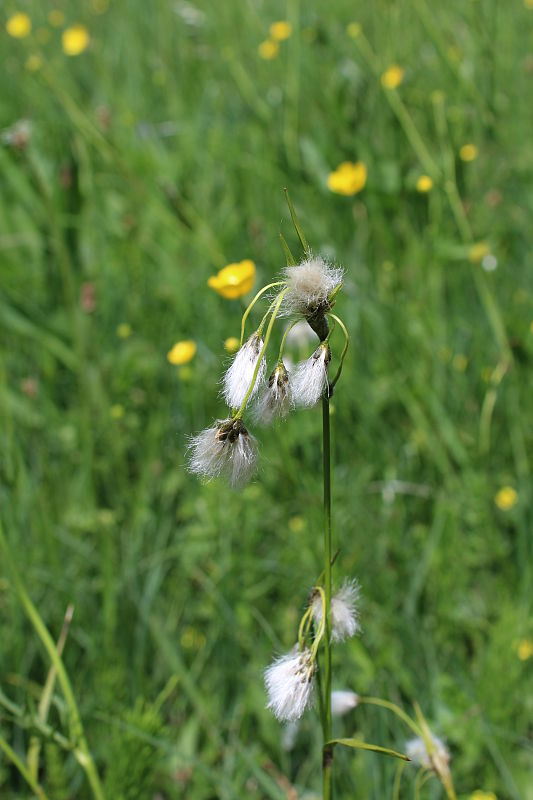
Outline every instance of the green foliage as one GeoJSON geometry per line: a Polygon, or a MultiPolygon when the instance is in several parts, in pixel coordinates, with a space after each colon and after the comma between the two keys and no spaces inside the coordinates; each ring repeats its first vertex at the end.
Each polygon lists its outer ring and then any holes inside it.
{"type": "MultiPolygon", "coordinates": [[[[322,569],[320,412],[293,413],[282,426],[259,431],[262,467],[256,482],[237,494],[218,482],[202,485],[184,470],[186,438],[224,413],[218,394],[226,337],[239,335],[242,302],[224,300],[206,286],[208,277],[229,262],[250,258],[257,264],[257,286],[276,277],[285,262],[280,231],[294,254],[300,251],[282,191],[287,186],[310,247],[346,267],[346,282],[337,305],[353,341],[333,398],[333,488],[335,577],[357,576],[361,581],[363,637],[334,649],[334,687],[390,698],[408,710],[416,697],[435,732],[448,740],[459,797],[482,788],[505,800],[531,799],[531,659],[519,645],[533,639],[531,596],[532,302],[531,10],[519,2],[392,2],[222,3],[58,2],[68,24],[83,23],[92,36],[89,49],[75,58],[62,54],[60,30],[47,21],[48,4],[29,1],[2,7],[2,20],[18,9],[31,14],[32,34],[17,41],[0,30],[3,77],[0,129],[4,132],[22,117],[31,120],[31,135],[26,148],[0,141],[0,515],[25,585],[55,639],[70,601],[76,606],[64,658],[107,797],[273,798],[318,790],[321,749],[317,715],[305,717],[292,751],[282,749],[280,725],[266,712],[262,673],[273,655],[292,645],[309,589],[322,569]],[[341,162],[361,160],[368,166],[367,185],[351,198],[329,192],[326,178],[341,162]],[[294,32],[271,61],[261,60],[257,49],[273,21],[289,17],[294,32]],[[197,341],[197,356],[183,368],[168,364],[165,353],[183,338],[197,341]],[[394,62],[406,70],[394,96],[382,88],[379,75],[394,62]],[[495,505],[496,494],[504,485],[515,488],[519,500],[507,511],[495,505]],[[415,190],[428,158],[435,168],[433,189],[426,195],[415,190]],[[495,261],[470,260],[478,242],[485,242],[495,261]],[[477,159],[462,162],[459,149],[472,142],[477,159]],[[361,24],[363,39],[346,30],[354,20],[361,24]],[[402,107],[425,146],[410,134],[402,107]],[[27,68],[38,54],[41,69],[27,68]]],[[[35,711],[50,664],[21,610],[2,560],[0,567],[0,685],[25,712],[35,711]]],[[[337,796],[380,799],[391,796],[396,766],[392,759],[335,748],[337,796]]],[[[362,706],[334,724],[334,737],[363,739],[402,752],[409,731],[383,710],[362,706]]],[[[50,798],[92,796],[74,756],[49,745],[41,757],[41,778],[50,798]]],[[[26,755],[30,734],[0,706],[1,729],[20,758],[26,755]]],[[[8,800],[26,797],[23,779],[0,755],[0,794],[8,800]]],[[[57,684],[49,723],[68,738],[68,714],[57,684]]],[[[411,796],[415,775],[407,765],[400,795],[411,796]]],[[[292,346],[292,360],[310,355],[307,347],[292,346]]],[[[428,783],[421,797],[438,796],[436,782],[428,783]]]]}

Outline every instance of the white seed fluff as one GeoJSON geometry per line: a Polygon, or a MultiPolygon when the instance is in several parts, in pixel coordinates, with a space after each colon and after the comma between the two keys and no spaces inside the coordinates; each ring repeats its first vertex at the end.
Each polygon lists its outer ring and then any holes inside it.
{"type": "Polygon", "coordinates": [[[244,485],[253,475],[256,469],[257,459],[257,441],[247,430],[241,421],[228,419],[220,421],[191,438],[189,445],[189,458],[188,467],[190,471],[208,479],[223,475],[235,489],[244,485]]]}
{"type": "Polygon", "coordinates": [[[291,384],[294,401],[297,405],[305,407],[312,407],[320,400],[325,391],[328,384],[328,367],[332,356],[328,345],[323,343],[317,349],[310,358],[296,366],[291,376],[291,384]]]}
{"type": "Polygon", "coordinates": [[[293,404],[291,387],[288,373],[284,364],[278,364],[268,379],[266,387],[263,388],[259,396],[255,407],[254,414],[256,421],[268,425],[277,417],[285,417],[293,404]]]}
{"type": "Polygon", "coordinates": [[[324,310],[329,307],[329,298],[334,290],[341,285],[344,272],[342,268],[333,267],[319,257],[312,257],[298,265],[287,267],[284,272],[284,276],[287,282],[288,290],[284,298],[284,307],[287,312],[303,314],[307,316],[322,308],[324,310]]]}
{"type": "Polygon", "coordinates": [[[342,716],[357,706],[359,701],[359,697],[355,692],[347,690],[336,690],[331,693],[331,713],[335,716],[342,716]]]}
{"type": "MultiPolygon", "coordinates": [[[[251,385],[256,367],[260,356],[260,352],[263,345],[263,339],[255,332],[243,345],[236,354],[223,379],[223,395],[227,404],[231,408],[240,408],[251,385]]],[[[254,396],[263,380],[266,369],[266,360],[263,356],[260,363],[255,383],[249,398],[254,396]]]]}
{"type": "Polygon", "coordinates": [[[313,680],[315,668],[310,648],[300,651],[297,644],[291,651],[275,660],[265,671],[265,685],[268,697],[267,708],[271,709],[277,718],[281,721],[295,721],[301,717],[311,702],[313,690],[313,680]]]}
{"type": "MultiPolygon", "coordinates": [[[[331,642],[341,642],[355,635],[360,630],[358,610],[356,604],[360,594],[359,586],[356,580],[350,580],[346,579],[341,588],[332,598],[331,603],[331,642]]],[[[322,619],[323,612],[321,596],[318,594],[313,597],[312,604],[313,617],[318,626],[322,619]]]]}
{"type": "Polygon", "coordinates": [[[414,763],[427,769],[436,771],[441,775],[447,772],[450,759],[450,754],[443,740],[432,734],[432,740],[436,750],[430,755],[422,738],[417,737],[406,742],[405,748],[406,754],[414,763]]]}

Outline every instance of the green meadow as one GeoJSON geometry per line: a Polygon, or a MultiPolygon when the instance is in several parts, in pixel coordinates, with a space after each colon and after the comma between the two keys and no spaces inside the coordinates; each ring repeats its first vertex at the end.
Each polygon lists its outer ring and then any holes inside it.
{"type": "MultiPolygon", "coordinates": [[[[310,591],[323,567],[321,408],[296,411],[268,429],[246,422],[260,443],[260,468],[254,481],[238,492],[219,479],[204,484],[186,470],[188,437],[227,415],[219,382],[230,358],[224,342],[240,334],[240,317],[253,294],[227,300],[206,284],[225,265],[250,258],[256,266],[254,290],[276,279],[286,263],[279,235],[302,257],[282,188],[287,187],[312,250],[346,269],[336,308],[352,339],[332,401],[334,582],[355,576],[361,584],[361,635],[333,648],[333,687],[392,701],[413,717],[416,700],[433,732],[446,742],[458,800],[533,800],[533,580],[531,466],[533,438],[533,3],[529,0],[393,0],[320,2],[80,0],[7,0],[0,8],[2,76],[0,111],[0,791],[1,799],[105,800],[311,800],[321,797],[321,729],[316,711],[304,715],[293,743],[266,706],[263,672],[275,656],[292,648],[310,591]],[[344,161],[365,166],[361,185],[332,192],[332,176],[344,161]],[[171,364],[166,354],[181,341],[194,341],[197,350],[187,364],[171,364]],[[278,42],[268,35],[274,21],[290,22],[290,35],[278,42]]],[[[334,761],[335,799],[385,800],[395,798],[444,798],[439,779],[407,764],[399,781],[397,761],[371,752],[337,748],[334,761]]],[[[386,709],[363,704],[334,721],[334,733],[404,752],[410,729],[386,709]]],[[[293,363],[312,355],[314,344],[293,342],[286,352],[293,363]]],[[[265,312],[265,304],[250,314],[250,334],[265,312]]],[[[337,364],[343,336],[336,331],[331,344],[337,364]]]]}

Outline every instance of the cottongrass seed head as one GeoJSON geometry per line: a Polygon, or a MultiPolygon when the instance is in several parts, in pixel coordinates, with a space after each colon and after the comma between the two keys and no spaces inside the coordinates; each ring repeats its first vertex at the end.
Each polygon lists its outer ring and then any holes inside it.
{"type": "Polygon", "coordinates": [[[333,716],[341,716],[347,713],[358,705],[359,697],[355,692],[348,690],[336,690],[331,693],[331,712],[333,716]]]}
{"type": "Polygon", "coordinates": [[[266,425],[270,424],[276,417],[285,417],[293,404],[291,387],[287,370],[283,363],[279,362],[268,379],[266,387],[263,388],[259,396],[255,407],[254,414],[256,421],[260,422],[266,425]]]}
{"type": "Polygon", "coordinates": [[[430,755],[422,738],[418,737],[410,740],[406,742],[405,749],[407,756],[416,764],[426,769],[435,771],[441,776],[447,774],[450,760],[450,753],[442,739],[432,734],[431,737],[435,748],[434,752],[430,755]]]}
{"type": "MultiPolygon", "coordinates": [[[[346,579],[341,588],[332,598],[331,603],[331,642],[341,642],[353,636],[360,631],[359,616],[356,604],[360,594],[359,583],[355,580],[346,579]]],[[[321,623],[323,612],[321,595],[315,594],[311,602],[313,617],[317,625],[321,623]]]]}
{"type": "MultiPolygon", "coordinates": [[[[236,354],[223,379],[223,388],[222,393],[227,404],[231,408],[240,408],[250,387],[263,345],[263,338],[257,333],[253,333],[236,354]]],[[[262,356],[256,379],[250,398],[254,396],[264,378],[266,367],[266,359],[262,356]]]]}
{"type": "Polygon", "coordinates": [[[319,401],[326,390],[328,383],[328,369],[331,358],[331,352],[328,344],[322,342],[310,358],[296,366],[291,376],[291,384],[294,401],[297,405],[305,407],[312,407],[319,401]]]}
{"type": "Polygon", "coordinates": [[[290,722],[299,719],[311,703],[313,691],[315,665],[310,648],[300,650],[296,644],[291,651],[275,660],[265,671],[265,685],[268,697],[267,708],[272,710],[278,720],[290,722]]]}
{"type": "Polygon", "coordinates": [[[307,317],[317,313],[327,311],[331,306],[330,298],[333,292],[341,286],[344,272],[342,268],[333,267],[319,257],[311,257],[298,265],[288,266],[283,273],[289,287],[284,299],[284,307],[288,313],[300,313],[307,317]]]}
{"type": "Polygon", "coordinates": [[[247,430],[241,419],[227,419],[222,421],[217,421],[214,426],[206,429],[190,439],[188,468],[192,472],[208,479],[223,475],[235,489],[244,485],[253,475],[256,469],[257,461],[257,441],[247,430]]]}

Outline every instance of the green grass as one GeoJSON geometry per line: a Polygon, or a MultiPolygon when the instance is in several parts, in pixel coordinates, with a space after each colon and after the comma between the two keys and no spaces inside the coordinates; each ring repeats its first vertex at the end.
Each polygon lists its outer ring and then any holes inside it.
{"type": "MultiPolygon", "coordinates": [[[[318,409],[293,414],[282,426],[260,432],[261,468],[257,481],[238,494],[217,482],[203,486],[184,470],[186,438],[225,412],[217,394],[226,337],[238,334],[243,304],[223,299],[206,287],[207,278],[228,262],[252,257],[258,267],[258,289],[284,266],[279,232],[298,250],[282,189],[288,185],[310,246],[347,267],[346,285],[337,307],[353,339],[333,403],[333,505],[337,579],[355,574],[363,585],[362,637],[334,650],[334,687],[390,698],[409,711],[416,698],[434,730],[448,740],[458,797],[482,788],[504,799],[533,798],[531,659],[520,661],[516,644],[533,636],[531,524],[532,370],[532,75],[533,13],[518,2],[411,2],[207,3],[170,3],[112,2],[102,14],[82,0],[63,5],[67,24],[81,22],[91,31],[91,49],[74,59],[62,55],[59,30],[47,25],[45,3],[3,4],[2,22],[15,10],[29,11],[33,34],[22,41],[0,34],[3,71],[0,129],[26,116],[33,126],[26,150],[0,145],[0,515],[24,585],[55,639],[70,601],[76,607],[63,657],[107,798],[284,798],[291,783],[303,798],[319,791],[320,727],[316,714],[305,717],[293,752],[282,751],[280,726],[265,708],[262,672],[274,654],[292,645],[308,592],[321,569],[321,417],[318,409]],[[369,178],[363,191],[351,199],[328,192],[326,176],[343,160],[365,161],[369,178]],[[295,30],[274,61],[262,61],[256,52],[272,20],[291,19],[295,30]],[[199,344],[195,360],[183,370],[169,365],[165,355],[175,341],[192,338],[199,344]],[[471,242],[487,241],[499,265],[490,273],[468,260],[471,242]],[[383,91],[378,76],[392,62],[405,67],[405,80],[393,97],[383,91]],[[494,505],[495,493],[506,484],[516,488],[519,502],[506,513],[494,505]],[[415,192],[416,178],[434,167],[435,189],[426,197],[415,192]],[[87,314],[78,300],[84,283],[94,286],[95,309],[87,314]],[[423,489],[390,495],[382,486],[395,479],[423,489]],[[477,145],[478,159],[463,164],[457,153],[466,142],[477,145]],[[27,56],[39,52],[44,65],[33,73],[26,68],[27,56]],[[366,38],[351,39],[345,27],[357,19],[366,38]],[[132,325],[131,338],[116,335],[120,323],[132,325]]],[[[4,558],[0,562],[0,688],[16,710],[0,703],[0,735],[24,762],[50,662],[15,593],[4,558]]],[[[391,798],[395,767],[391,759],[337,750],[334,769],[338,798],[391,798]]],[[[74,756],[50,739],[42,747],[40,781],[49,798],[89,798],[90,789],[74,756]]],[[[402,750],[408,731],[383,710],[363,706],[335,723],[335,737],[363,735],[367,741],[402,750]]],[[[8,800],[32,796],[19,772],[0,751],[0,794],[8,800]]],[[[69,737],[69,717],[63,694],[56,684],[49,716],[50,729],[69,737]]],[[[400,797],[412,797],[415,771],[406,769],[400,797]]],[[[422,797],[441,797],[435,779],[422,789],[422,797]]]]}

